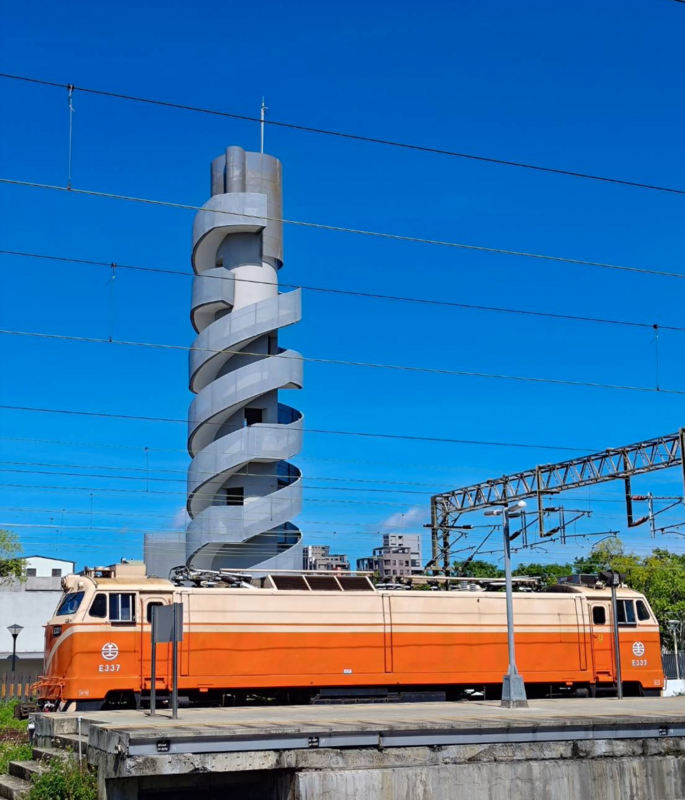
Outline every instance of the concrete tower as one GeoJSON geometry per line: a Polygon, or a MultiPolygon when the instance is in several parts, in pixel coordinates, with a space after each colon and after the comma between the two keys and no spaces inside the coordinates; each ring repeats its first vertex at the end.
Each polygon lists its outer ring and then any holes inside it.
{"type": "Polygon", "coordinates": [[[301,291],[278,294],[278,273],[283,264],[281,162],[270,156],[231,147],[211,164],[211,198],[194,217],[192,259],[194,273],[190,321],[198,333],[189,356],[190,390],[196,394],[189,411],[188,449],[192,459],[188,474],[187,509],[191,520],[185,536],[185,552],[180,560],[179,542],[160,549],[158,537],[146,537],[146,558],[151,573],[162,574],[184,561],[198,568],[301,568],[301,532],[290,520],[302,511],[301,471],[287,461],[301,450],[302,413],[278,401],[278,389],[302,388],[302,362],[296,353],[278,346],[278,330],[301,320],[301,291]]]}

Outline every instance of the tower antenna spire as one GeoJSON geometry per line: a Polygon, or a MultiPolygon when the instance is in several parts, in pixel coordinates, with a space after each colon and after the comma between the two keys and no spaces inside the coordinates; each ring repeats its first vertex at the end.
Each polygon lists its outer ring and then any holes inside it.
{"type": "Polygon", "coordinates": [[[266,112],[268,109],[265,104],[265,100],[263,96],[262,98],[260,118],[261,122],[260,123],[261,132],[260,153],[263,154],[264,152],[264,138],[265,120],[266,112]]]}

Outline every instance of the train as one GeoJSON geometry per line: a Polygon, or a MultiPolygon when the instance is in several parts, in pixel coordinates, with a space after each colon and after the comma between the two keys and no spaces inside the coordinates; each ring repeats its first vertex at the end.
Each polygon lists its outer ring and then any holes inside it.
{"type": "MultiPolygon", "coordinates": [[[[149,700],[152,678],[151,621],[154,607],[182,603],[183,637],[177,652],[178,691],[187,703],[225,705],[264,701],[289,703],[478,698],[498,699],[508,662],[505,594],[477,581],[459,583],[453,592],[376,588],[368,575],[348,573],[273,573],[249,576],[235,573],[195,573],[183,568],[171,580],[148,576],[142,563],[124,563],[65,576],[64,593],[46,628],[44,672],[35,688],[41,708],[72,711],[144,706],[149,700]]],[[[645,596],[622,585],[617,591],[617,620],[612,615],[611,591],[595,579],[582,583],[561,583],[541,591],[515,591],[513,600],[517,665],[530,696],[591,696],[615,692],[617,684],[614,638],[618,634],[623,687],[626,695],[659,696],[664,682],[658,623],[645,596]]],[[[172,644],[156,644],[155,694],[164,701],[172,687],[172,644]]]]}

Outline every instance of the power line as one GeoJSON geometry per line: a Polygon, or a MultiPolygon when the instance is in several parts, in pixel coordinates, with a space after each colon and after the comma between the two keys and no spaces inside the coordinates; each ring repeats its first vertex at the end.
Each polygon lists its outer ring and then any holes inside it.
{"type": "Polygon", "coordinates": [[[141,103],[196,113],[270,125],[270,126],[344,139],[414,151],[536,171],[618,185],[664,192],[681,195],[685,195],[685,189],[669,187],[606,176],[533,164],[488,156],[484,156],[439,148],[321,128],[257,117],[173,102],[84,87],[4,73],[0,73],[1,78],[14,80],[56,88],[69,89],[93,95],[141,103]]]}
{"type": "MultiPolygon", "coordinates": [[[[107,487],[82,487],[60,486],[40,486],[36,484],[26,485],[5,483],[0,488],[10,487],[32,490],[36,488],[71,491],[109,492],[151,495],[170,495],[187,497],[185,491],[172,491],[145,489],[138,490],[107,487]]],[[[333,498],[308,498],[307,502],[324,503],[330,504],[334,503],[349,504],[358,506],[365,505],[377,505],[397,507],[399,501],[386,501],[352,500],[333,498]]],[[[94,477],[111,478],[114,476],[106,476],[63,473],[35,470],[24,470],[0,468],[0,472],[22,475],[40,475],[56,477],[94,477]]],[[[206,492],[205,496],[210,497],[214,496],[206,492]]],[[[317,487],[324,490],[330,487],[317,487]]],[[[347,491],[356,491],[351,488],[347,491]]],[[[199,497],[201,493],[197,493],[199,497]]]]}
{"type": "MultiPolygon", "coordinates": [[[[261,359],[280,358],[306,362],[340,366],[360,367],[429,374],[517,381],[522,382],[605,389],[663,394],[685,395],[685,390],[664,388],[602,383],[596,382],[514,375],[403,365],[399,365],[310,357],[292,353],[265,354],[241,350],[201,348],[190,346],[109,339],[0,329],[0,335],[8,335],[75,342],[142,347],[156,349],[206,352],[220,354],[231,354],[256,357],[261,359]]],[[[207,421],[203,424],[223,424],[207,421]]]]}
{"type": "MultiPolygon", "coordinates": [[[[225,276],[201,274],[203,279],[224,280],[296,289],[307,291],[378,300],[384,300],[460,309],[538,317],[581,322],[608,324],[613,325],[685,332],[685,327],[673,326],[652,323],[568,314],[553,312],[462,303],[431,298],[421,298],[365,292],[328,287],[305,285],[225,276]]],[[[195,273],[185,271],[123,264],[118,263],[57,256],[10,250],[0,250],[0,255],[6,255],[31,258],[115,269],[122,269],[157,274],[175,275],[190,278],[197,277],[195,273]]]]}
{"type": "MultiPolygon", "coordinates": [[[[308,433],[354,436],[398,440],[423,441],[439,443],[456,444],[482,445],[541,450],[561,450],[586,453],[597,448],[584,448],[563,446],[522,443],[489,442],[485,441],[436,437],[416,436],[357,431],[303,428],[308,433]]],[[[48,413],[103,418],[122,419],[134,421],[159,422],[180,424],[187,425],[187,419],[173,418],[153,417],[138,415],[128,415],[67,409],[46,408],[0,404],[0,409],[40,413],[48,413]]]]}
{"type": "MultiPolygon", "coordinates": [[[[157,528],[132,528],[122,529],[114,526],[90,525],[81,525],[34,523],[21,523],[5,520],[0,522],[0,526],[25,529],[54,530],[58,533],[63,530],[80,531],[105,531],[117,533],[121,536],[135,536],[152,533],[171,537],[184,534],[184,530],[161,530],[157,528]]],[[[221,544],[236,545],[241,552],[249,550],[250,539],[255,538],[261,539],[268,538],[283,538],[283,533],[293,533],[292,529],[284,528],[276,528],[258,534],[242,541],[226,542],[221,544]]],[[[378,541],[379,531],[346,531],[339,536],[351,536],[378,541]]],[[[307,529],[306,534],[333,535],[334,531],[307,529]]],[[[236,533],[242,532],[242,529],[222,529],[221,533],[231,532],[236,533]]],[[[410,529],[401,529],[406,533],[410,533],[410,529]]],[[[214,531],[203,531],[207,533],[219,533],[214,531]]]]}
{"type": "MultiPolygon", "coordinates": [[[[72,477],[86,477],[105,478],[113,480],[150,481],[157,483],[181,483],[186,484],[186,478],[170,477],[152,477],[148,475],[114,475],[87,473],[55,472],[47,472],[35,470],[15,470],[0,468],[0,472],[12,472],[44,474],[72,477]]],[[[370,488],[358,486],[315,486],[301,483],[303,489],[314,490],[353,492],[351,491],[427,496],[431,492],[408,489],[403,487],[417,484],[396,482],[403,488],[394,489],[370,488]]],[[[58,464],[34,462],[24,462],[0,461],[0,464],[16,466],[38,466],[54,468],[63,467],[77,469],[117,469],[96,465],[92,466],[86,465],[58,464]]],[[[281,477],[276,473],[253,473],[236,471],[230,474],[233,476],[258,479],[264,477],[281,477]]],[[[216,497],[216,489],[202,491],[201,486],[191,494],[195,497],[216,497]]],[[[306,476],[311,480],[332,481],[343,481],[341,479],[312,476],[306,476]]],[[[383,483],[383,481],[372,481],[368,480],[367,483],[383,483]]],[[[206,472],[205,475],[215,475],[215,473],[206,472]]],[[[429,487],[434,484],[424,484],[429,487]]],[[[134,468],[118,468],[123,469],[136,469],[134,468]]]]}
{"type": "MultiPolygon", "coordinates": [[[[186,492],[150,489],[137,489],[113,487],[92,487],[59,485],[17,484],[4,483],[0,485],[0,489],[10,488],[31,491],[36,489],[62,491],[87,491],[93,493],[101,492],[121,494],[134,494],[146,497],[153,497],[157,495],[177,496],[186,498],[186,492]]],[[[371,501],[340,500],[333,498],[310,498],[306,502],[328,503],[342,503],[350,505],[387,505],[397,508],[399,501],[385,502],[371,501]]],[[[612,503],[624,505],[626,500],[617,498],[609,500],[609,493],[605,493],[605,499],[590,499],[568,494],[569,498],[580,503],[584,502],[602,504],[612,503]]],[[[5,472],[22,475],[39,474],[56,477],[61,477],[63,473],[41,472],[34,470],[20,470],[0,469],[0,472],[5,472]]],[[[87,477],[80,474],[74,477],[87,477]]],[[[101,476],[109,479],[112,476],[101,476]]],[[[323,489],[327,487],[318,487],[323,489]]]]}
{"type": "MultiPolygon", "coordinates": [[[[122,517],[128,519],[142,519],[146,518],[173,519],[177,516],[177,510],[172,513],[158,514],[135,512],[123,512],[97,508],[92,511],[87,508],[80,509],[66,508],[43,508],[31,506],[0,506],[0,510],[18,513],[41,514],[60,514],[69,516],[73,515],[117,517],[122,517]]],[[[348,522],[340,520],[320,520],[302,519],[298,518],[298,524],[303,526],[318,525],[356,527],[360,525],[360,521],[348,522]]],[[[413,527],[409,525],[388,525],[374,521],[367,523],[361,523],[368,528],[377,525],[385,532],[393,530],[408,532],[415,530],[421,530],[425,533],[422,526],[418,527],[413,527]]],[[[60,524],[54,521],[49,527],[54,528],[59,528],[60,524]]],[[[473,528],[492,527],[491,525],[477,525],[473,528]]],[[[378,531],[373,531],[374,535],[378,535],[378,531]]]]}
{"type": "MultiPolygon", "coordinates": [[[[259,219],[308,228],[373,237],[389,240],[431,245],[504,255],[516,256],[540,260],[594,267],[674,278],[685,279],[685,273],[680,273],[577,259],[511,250],[439,240],[329,225],[318,223],[274,217],[253,215],[241,212],[240,217],[259,219]]],[[[196,211],[207,210],[201,206],[114,194],[92,190],[87,190],[5,178],[0,178],[0,183],[31,188],[45,189],[75,194],[119,200],[149,205],[196,211]]],[[[224,214],[235,217],[232,212],[213,208],[211,214],[224,214]]]]}
{"type": "MultiPolygon", "coordinates": [[[[145,480],[148,473],[175,473],[187,475],[188,469],[155,468],[127,466],[113,466],[98,464],[38,462],[0,460],[0,464],[15,466],[38,466],[45,467],[87,469],[102,469],[117,472],[127,471],[147,473],[141,476],[129,476],[133,479],[145,480]]],[[[404,487],[409,486],[420,486],[431,487],[452,485],[432,482],[398,481],[390,480],[311,475],[307,474],[306,479],[323,481],[378,484],[390,484],[404,487]]],[[[283,477],[278,473],[252,473],[248,471],[244,472],[240,471],[231,472],[231,476],[252,477],[258,478],[267,477],[283,477]]],[[[186,482],[186,477],[180,478],[156,478],[153,480],[162,481],[186,482]]],[[[198,471],[193,474],[217,476],[215,471],[198,471]]]]}
{"type": "MultiPolygon", "coordinates": [[[[24,437],[0,436],[0,441],[8,441],[37,444],[49,444],[63,446],[130,450],[153,453],[158,452],[181,453],[188,454],[187,448],[169,448],[151,447],[144,445],[131,445],[107,443],[85,442],[24,437]]],[[[458,464],[444,465],[387,461],[325,457],[298,454],[298,460],[307,460],[351,464],[358,464],[379,466],[410,467],[414,470],[419,469],[429,469],[437,471],[448,471],[452,472],[456,469],[468,469],[474,471],[491,471],[482,467],[458,464]]],[[[591,448],[597,450],[601,448],[591,448]]]]}
{"type": "MultiPolygon", "coordinates": [[[[116,480],[129,480],[186,483],[186,477],[148,477],[148,473],[177,473],[186,475],[188,469],[148,468],[129,466],[111,466],[99,464],[40,462],[2,460],[0,464],[7,466],[17,466],[76,469],[82,470],[87,469],[107,470],[114,472],[139,472],[143,475],[108,475],[78,474],[77,477],[89,477],[112,478],[116,480]]],[[[366,489],[362,487],[343,487],[343,491],[378,491],[394,494],[418,494],[425,496],[427,492],[406,490],[406,486],[434,488],[453,484],[441,484],[433,482],[401,481],[373,478],[353,478],[346,476],[324,476],[304,474],[303,479],[327,482],[395,485],[403,488],[395,489],[366,489]]],[[[278,473],[253,473],[249,471],[232,471],[231,476],[252,478],[275,477],[283,477],[278,473]]],[[[616,493],[599,491],[593,493],[593,498],[605,496],[613,497],[616,493]]],[[[670,496],[666,498],[658,497],[653,498],[654,503],[665,502],[680,498],[670,496]]],[[[303,488],[341,490],[341,487],[315,486],[303,486],[303,488]]],[[[203,475],[215,475],[215,472],[199,472],[203,475]]],[[[194,494],[200,496],[207,493],[198,491],[194,494]]],[[[564,494],[568,496],[575,490],[571,489],[564,494]]],[[[68,473],[51,472],[50,474],[59,475],[68,473]]],[[[623,505],[626,499],[617,500],[623,505]]],[[[600,500],[596,502],[607,502],[600,500]]]]}

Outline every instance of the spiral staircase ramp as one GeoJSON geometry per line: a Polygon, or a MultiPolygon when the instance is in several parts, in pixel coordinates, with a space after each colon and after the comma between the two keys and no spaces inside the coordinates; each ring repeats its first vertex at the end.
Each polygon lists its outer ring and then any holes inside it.
{"type": "Polygon", "coordinates": [[[301,290],[278,294],[278,272],[282,266],[281,164],[273,157],[232,147],[212,163],[212,197],[194,217],[192,263],[194,271],[191,320],[197,334],[189,356],[190,389],[196,396],[189,409],[188,450],[192,459],[187,479],[187,511],[191,520],[187,528],[183,555],[175,540],[166,548],[159,546],[159,537],[146,537],[146,559],[150,573],[168,575],[169,569],[184,562],[199,569],[301,569],[301,531],[290,521],[300,513],[302,505],[302,472],[288,461],[301,450],[303,416],[299,411],[278,401],[279,389],[302,388],[302,361],[297,352],[278,347],[278,331],[301,319],[301,290]]]}

